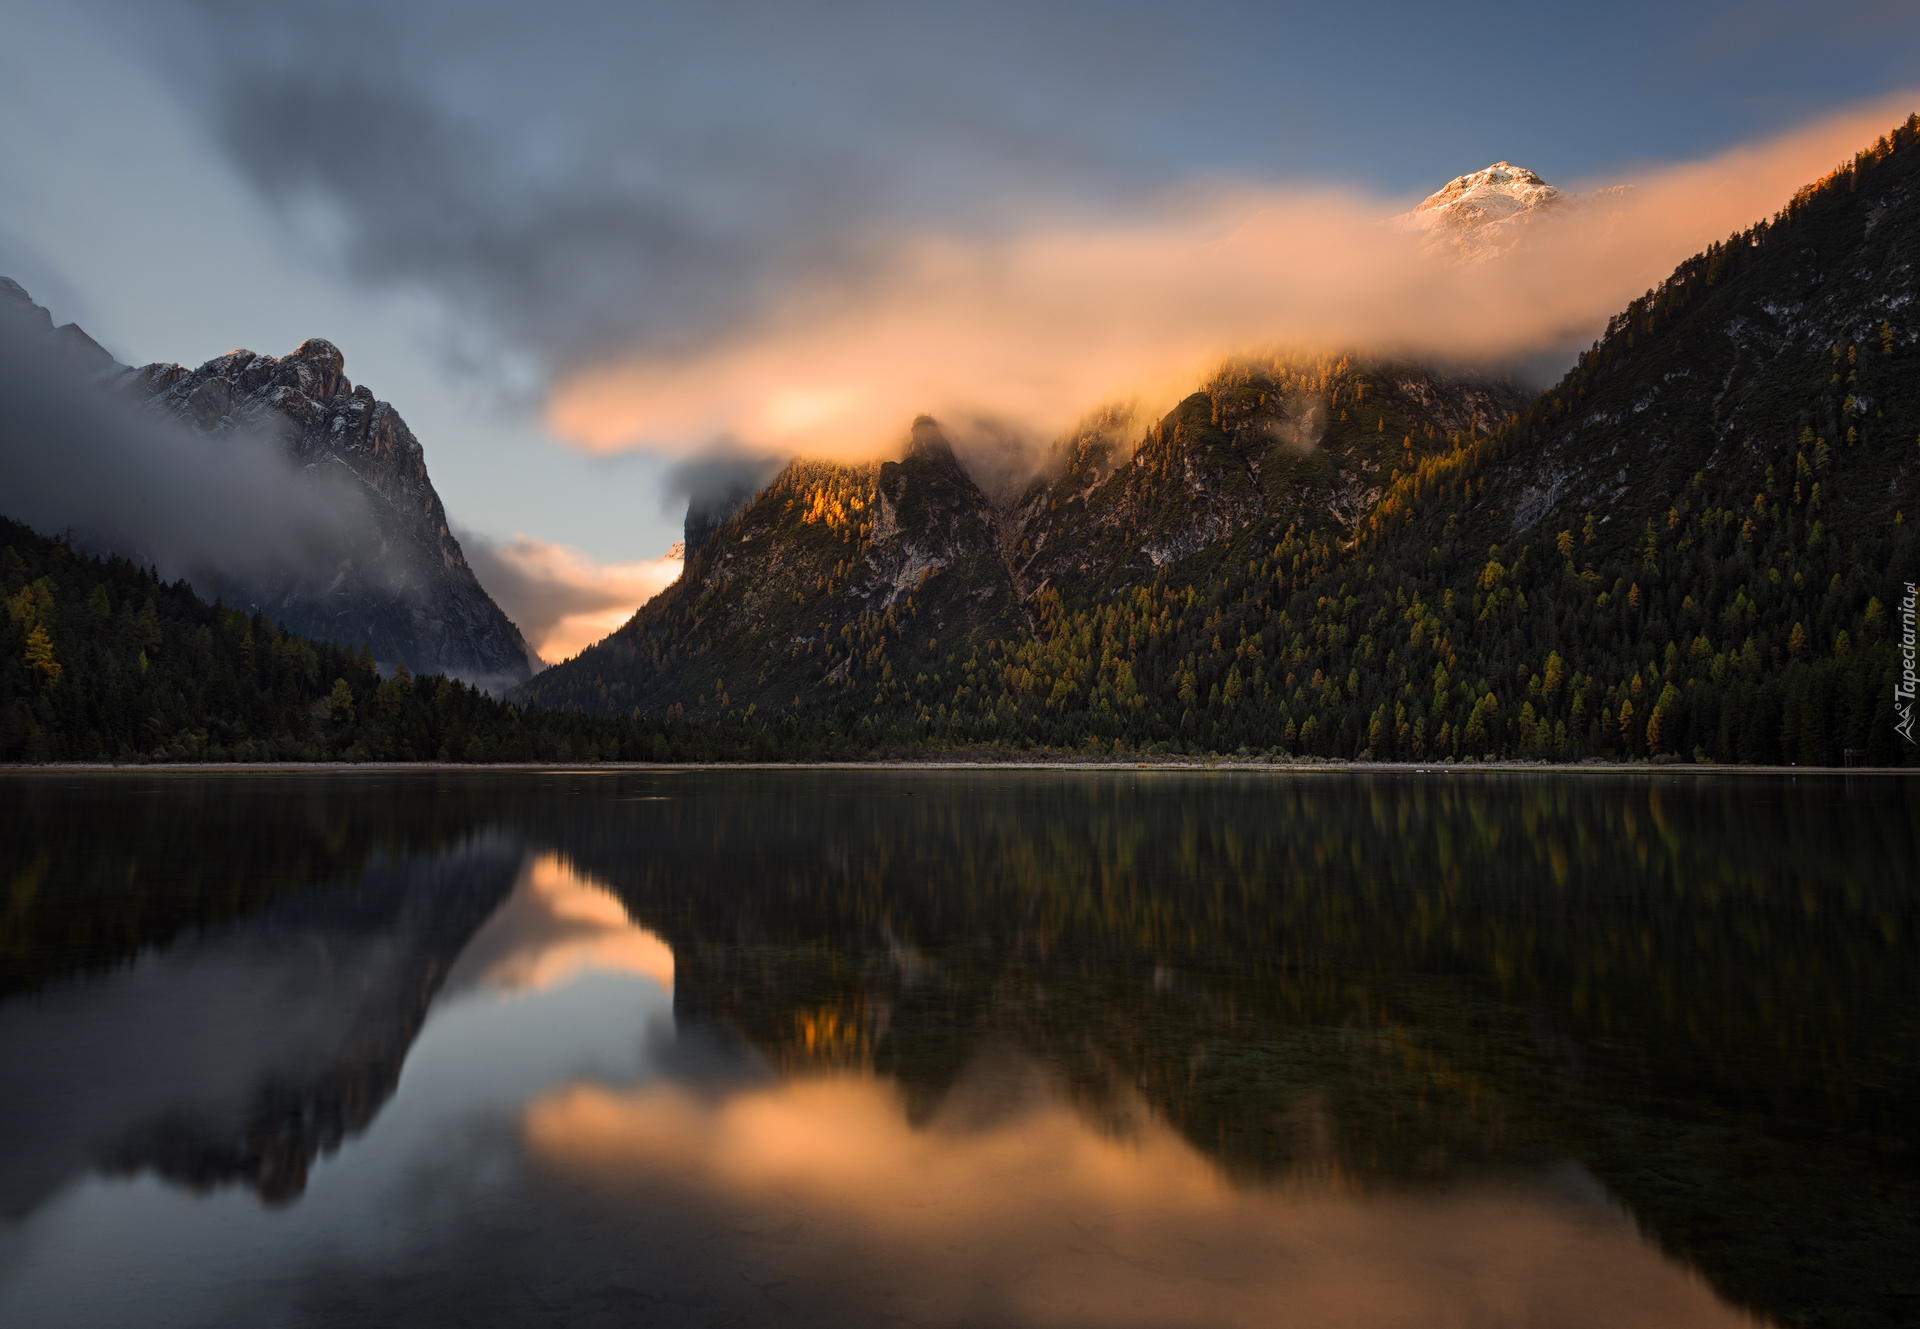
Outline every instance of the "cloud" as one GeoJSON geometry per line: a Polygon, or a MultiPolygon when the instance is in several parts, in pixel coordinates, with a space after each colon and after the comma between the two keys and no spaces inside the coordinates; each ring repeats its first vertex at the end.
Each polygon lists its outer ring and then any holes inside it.
{"type": "Polygon", "coordinates": [[[520,630],[542,662],[550,665],[570,657],[623,625],[639,607],[678,577],[682,563],[677,550],[655,559],[603,564],[577,549],[520,535],[501,542],[467,531],[458,537],[478,580],[520,630]]]}
{"type": "Polygon", "coordinates": [[[529,858],[511,894],[463,947],[436,1000],[445,1002],[473,989],[518,993],[555,989],[586,972],[610,972],[646,976],[671,993],[676,966],[672,951],[658,935],[635,925],[619,900],[602,881],[576,870],[569,861],[551,851],[529,858]]]}
{"type": "Polygon", "coordinates": [[[84,546],[158,564],[163,577],[187,577],[206,595],[278,583],[290,589],[331,575],[341,561],[379,541],[367,505],[357,489],[326,474],[297,471],[276,439],[242,431],[216,438],[158,419],[100,390],[99,377],[125,371],[114,365],[83,381],[71,359],[34,319],[45,315],[0,290],[0,472],[5,474],[4,514],[49,534],[71,531],[84,546]]]}
{"type": "Polygon", "coordinates": [[[893,449],[915,413],[1006,420],[1051,437],[1102,400],[1171,398],[1225,356],[1271,349],[1354,349],[1473,362],[1511,361],[1552,345],[1570,349],[1598,335],[1607,318],[1701,247],[1776,211],[1795,189],[1867,144],[1920,101],[1904,94],[1705,161],[1650,171],[1631,181],[1635,188],[1536,227],[1529,243],[1496,262],[1461,266],[1422,252],[1419,238],[1382,223],[1394,201],[1357,192],[1211,187],[1162,197],[1151,218],[1045,228],[985,239],[929,231],[897,241],[883,277],[848,286],[828,278],[791,293],[727,337],[684,352],[639,351],[559,377],[549,403],[549,428],[591,450],[692,451],[722,432],[750,450],[866,458],[893,449]]]}
{"type": "MultiPolygon", "coordinates": [[[[1135,40],[1100,69],[1065,69],[1053,57],[1084,40],[1071,19],[851,4],[834,16],[772,2],[689,8],[570,4],[534,12],[502,4],[345,4],[324,10],[204,3],[151,28],[151,46],[245,179],[282,209],[314,251],[335,254],[363,279],[430,290],[451,309],[450,325],[493,337],[501,349],[553,366],[601,353],[609,344],[684,347],[722,333],[795,275],[831,271],[857,276],[900,217],[982,226],[1069,178],[1076,196],[1111,200],[1140,185],[1143,171],[1115,159],[1105,134],[1075,132],[1068,111],[1120,110],[1126,99],[1114,76],[1151,71],[1147,44],[1135,40]]],[[[1116,15],[1116,32],[1140,26],[1116,15]]]]}
{"type": "Polygon", "coordinates": [[[725,506],[757,491],[780,469],[786,458],[778,453],[757,453],[744,450],[731,440],[723,438],[702,448],[698,454],[678,461],[668,469],[663,487],[663,501],[669,505],[684,499],[690,511],[697,512],[725,506]]]}
{"type": "Polygon", "coordinates": [[[1142,197],[1200,179],[1440,180],[1504,154],[1558,177],[1565,163],[1649,150],[1694,155],[1742,125],[1791,123],[1840,89],[1888,87],[1884,70],[1907,68],[1920,24],[1883,0],[1840,0],[1814,29],[1773,0],[1736,22],[1701,6],[1631,3],[1602,32],[1573,18],[1390,5],[1391,16],[1292,6],[1103,4],[906,6],[859,0],[822,9],[750,0],[719,6],[560,0],[536,10],[495,0],[271,6],[212,0],[159,8],[93,0],[171,80],[249,182],[284,209],[312,259],[430,292],[450,306],[452,325],[559,368],[619,347],[663,355],[727,335],[811,282],[886,280],[901,237],[937,233],[987,238],[1136,212],[1142,197]],[[1792,92],[1756,97],[1779,68],[1793,71],[1792,92]]]}
{"type": "Polygon", "coordinates": [[[1911,108],[1903,96],[1714,157],[1735,135],[1795,123],[1854,88],[1895,86],[1920,27],[1876,0],[1845,4],[1816,33],[1781,23],[1778,4],[1733,36],[1719,11],[1643,5],[1606,29],[1405,7],[1391,21],[1400,41],[1377,43],[1377,17],[1227,4],[1170,14],[1150,6],[778,6],[622,6],[579,0],[535,12],[502,3],[269,7],[209,2],[145,27],[147,46],[247,180],[289,219],[292,249],[380,286],[417,290],[445,308],[451,357],[545,403],[549,426],[584,448],[704,456],[719,438],[746,455],[878,456],[924,411],[995,441],[1044,439],[1116,397],[1158,406],[1226,354],[1270,348],[1352,347],[1555,369],[1625,303],[1701,246],[1755,220],[1911,108]],[[1504,155],[1569,186],[1567,165],[1650,152],[1696,154],[1697,164],[1625,173],[1638,193],[1489,273],[1446,270],[1377,223],[1415,201],[1382,184],[1443,180],[1504,155]],[[1503,52],[1497,77],[1483,76],[1490,41],[1503,52]]]}
{"type": "MultiPolygon", "coordinates": [[[[1687,1268],[1662,1256],[1583,1172],[1372,1192],[1333,1166],[1259,1186],[1240,1186],[1137,1102],[1124,1129],[1101,1129],[1065,1103],[1047,1071],[1012,1054],[970,1066],[933,1123],[910,1125],[896,1086],[860,1073],[818,1073],[715,1096],[666,1082],[619,1090],[585,1082],[555,1089],[526,1107],[523,1128],[531,1156],[574,1187],[603,1187],[612,1198],[682,1187],[712,1233],[780,1233],[777,1257],[757,1247],[755,1270],[792,1271],[884,1301],[882,1288],[910,1287],[914,1314],[925,1320],[1130,1325],[1270,1323],[1281,1305],[1290,1321],[1361,1326],[1449,1323],[1729,1325],[1747,1322],[1687,1268]]],[[[1304,1103],[1302,1136],[1326,1124],[1304,1103]]]]}

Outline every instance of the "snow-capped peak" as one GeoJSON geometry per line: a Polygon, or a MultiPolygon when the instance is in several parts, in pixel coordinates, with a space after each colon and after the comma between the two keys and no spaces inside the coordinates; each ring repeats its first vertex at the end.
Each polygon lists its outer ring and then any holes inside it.
{"type": "Polygon", "coordinates": [[[1552,206],[1565,198],[1563,191],[1549,184],[1531,170],[1502,161],[1474,173],[1458,177],[1417,205],[1413,215],[1429,214],[1433,219],[1426,224],[1477,225],[1552,206]]]}
{"type": "Polygon", "coordinates": [[[1435,244],[1458,250],[1462,257],[1473,259],[1489,258],[1512,247],[1518,240],[1520,227],[1570,202],[1572,197],[1528,169],[1501,161],[1475,172],[1457,177],[1421,202],[1414,210],[1393,219],[1402,229],[1432,232],[1435,244]]]}

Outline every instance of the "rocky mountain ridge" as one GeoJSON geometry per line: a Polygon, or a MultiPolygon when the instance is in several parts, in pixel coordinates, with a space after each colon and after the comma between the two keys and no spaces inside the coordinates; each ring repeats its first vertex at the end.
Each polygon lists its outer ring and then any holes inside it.
{"type": "Polygon", "coordinates": [[[423,448],[394,407],[346,378],[341,350],[321,338],[309,339],[282,358],[237,349],[191,370],[175,363],[123,366],[74,324],[54,328],[51,318],[18,284],[0,277],[0,310],[41,334],[89,386],[134,408],[216,438],[244,434],[277,443],[307,482],[338,478],[367,501],[372,543],[333,565],[304,569],[296,577],[195,574],[203,592],[269,614],[290,630],[319,639],[368,644],[384,666],[404,664],[415,673],[450,673],[487,690],[502,691],[531,676],[531,653],[519,631],[475,579],[426,470],[423,448]]]}
{"type": "Polygon", "coordinates": [[[1469,433],[1483,433],[1521,404],[1525,395],[1505,382],[1445,374],[1421,365],[1338,357],[1236,362],[1131,442],[1132,419],[1117,410],[1096,414],[1056,447],[1039,475],[1005,501],[996,503],[966,470],[936,420],[919,418],[900,461],[854,466],[798,461],[690,550],[682,577],[607,639],[519,690],[528,701],[608,713],[719,715],[746,707],[781,707],[815,690],[845,691],[855,664],[849,639],[872,631],[907,649],[932,639],[940,652],[972,650],[1037,631],[1047,605],[1109,596],[1152,580],[1162,569],[1205,567],[1232,548],[1269,544],[1294,523],[1366,511],[1396,469],[1469,433]],[[903,639],[905,619],[923,636],[903,639]]]}
{"type": "Polygon", "coordinates": [[[1709,246],[1620,313],[1562,381],[1543,393],[1357,356],[1235,361],[1147,430],[1119,416],[1093,416],[1026,491],[997,504],[964,472],[933,421],[920,421],[903,460],[866,468],[795,464],[709,539],[674,585],[610,638],[521,690],[527,700],[598,714],[741,724],[761,745],[956,746],[1448,760],[1507,756],[1888,765],[1919,764],[1893,614],[1920,568],[1910,517],[1920,500],[1915,241],[1920,232],[1920,115],[1751,228],[1709,246]]]}

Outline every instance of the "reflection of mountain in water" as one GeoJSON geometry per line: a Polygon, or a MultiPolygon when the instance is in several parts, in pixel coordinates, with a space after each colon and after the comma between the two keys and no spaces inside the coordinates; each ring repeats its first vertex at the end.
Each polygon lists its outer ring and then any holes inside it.
{"type": "Polygon", "coordinates": [[[1599,1179],[1661,1248],[1704,1273],[1722,1296],[1755,1311],[1806,1323],[1904,1323],[1902,1282],[1917,1240],[1910,1128],[1867,1133],[1766,1109],[1780,1097],[1762,1048],[1728,1049],[1743,1083],[1691,1087],[1655,1066],[1640,1038],[1586,1039],[1545,1012],[1461,992],[1450,982],[1278,966],[1256,981],[1216,970],[1195,973],[959,949],[919,955],[917,980],[906,981],[892,948],[836,953],[824,947],[714,944],[680,954],[678,1007],[739,1032],[790,1075],[833,1074],[852,1066],[897,1079],[910,1121],[936,1123],[981,1057],[1009,1044],[1060,1073],[1083,1118],[1119,1138],[1138,1133],[1141,1106],[1238,1179],[1373,1193],[1426,1193],[1520,1178],[1570,1156],[1599,1179]]]}
{"type": "MultiPolygon", "coordinates": [[[[1060,1076],[1084,1119],[1119,1138],[1161,1121],[1236,1179],[1300,1179],[1379,1195],[1533,1172],[1569,1155],[1602,1180],[1666,1249],[1699,1267],[1725,1296],[1785,1320],[1894,1324],[1905,1312],[1908,1253],[1919,1243],[1914,1126],[1920,1079],[1910,1057],[1917,982],[1905,956],[1920,920],[1902,865],[1912,862],[1917,792],[1895,782],[817,774],[373,781],[312,804],[224,786],[264,843],[346,846],[385,838],[449,854],[479,826],[553,848],[547,892],[517,895],[477,934],[513,875],[438,873],[437,936],[473,937],[450,982],[539,985],[560,959],[630,945],[598,892],[578,893],[559,864],[606,882],[627,914],[671,943],[675,1009],[684,1026],[721,1027],[801,1078],[880,1074],[904,1095],[909,1126],[924,1129],[970,1101],[962,1088],[984,1061],[1011,1056],[1060,1076]],[[544,920],[507,926],[510,913],[538,905],[544,920]]],[[[335,1036],[361,1078],[316,1074],[254,1101],[290,1140],[338,1139],[320,1121],[366,1120],[459,945],[420,945],[386,1010],[388,1040],[335,1036]]],[[[171,1153],[164,1130],[137,1139],[146,1152],[104,1155],[188,1179],[293,1175],[258,1146],[171,1153]]],[[[81,898],[89,928],[61,924],[46,898],[16,909],[3,936],[135,935],[111,929],[104,886],[81,898]]],[[[80,852],[52,831],[6,852],[16,871],[80,852]]],[[[142,823],[113,851],[151,862],[165,819],[142,823]]]]}
{"type": "Polygon", "coordinates": [[[1089,1116],[1124,1125],[1138,1098],[1203,1151],[1244,1177],[1320,1177],[1372,1189],[1419,1187],[1507,1173],[1570,1154],[1603,1179],[1666,1249],[1695,1263],[1733,1300],[1780,1317],[1897,1322],[1908,1252],[1920,1245],[1914,1143],[1920,1080],[1902,1041],[1916,1013],[1916,982],[1901,950],[1920,929],[1920,908],[1896,866],[1912,854],[1913,790],[1885,784],[1874,801],[1837,783],[1339,779],[1181,782],[1037,776],[995,796],[979,776],[946,785],[867,776],[825,793],[796,781],[757,790],[751,805],[690,797],[659,806],[642,856],[604,845],[594,823],[552,831],[676,949],[676,1011],[736,1029],[788,1071],[862,1066],[899,1079],[912,1120],[927,1122],[980,1049],[1009,1042],[1064,1073],[1089,1116]]]}
{"type": "Polygon", "coordinates": [[[301,1194],[312,1162],[366,1128],[391,1095],[436,991],[466,940],[509,891],[522,858],[517,843],[483,836],[429,855],[377,858],[351,879],[285,895],[258,912],[140,956],[110,978],[56,983],[30,1002],[0,1008],[0,1135],[36,1145],[0,1153],[0,1212],[21,1215],[80,1172],[151,1172],[197,1190],[239,1182],[278,1202],[301,1194]]]}

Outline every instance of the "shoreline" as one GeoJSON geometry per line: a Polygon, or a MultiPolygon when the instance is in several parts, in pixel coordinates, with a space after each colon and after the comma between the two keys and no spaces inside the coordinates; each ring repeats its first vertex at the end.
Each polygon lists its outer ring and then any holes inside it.
{"type": "Polygon", "coordinates": [[[1216,760],[1168,761],[1055,760],[997,761],[880,759],[865,761],[767,762],[639,762],[465,763],[443,762],[234,762],[118,764],[106,763],[0,764],[0,776],[52,776],[82,774],[241,774],[456,773],[571,774],[716,772],[720,771],[1042,771],[1301,774],[1394,774],[1447,775],[1471,773],[1824,776],[1920,776],[1920,767],[1763,766],[1684,762],[1600,762],[1561,763],[1516,761],[1434,763],[1333,760],[1267,761],[1225,758],[1216,760]]]}

